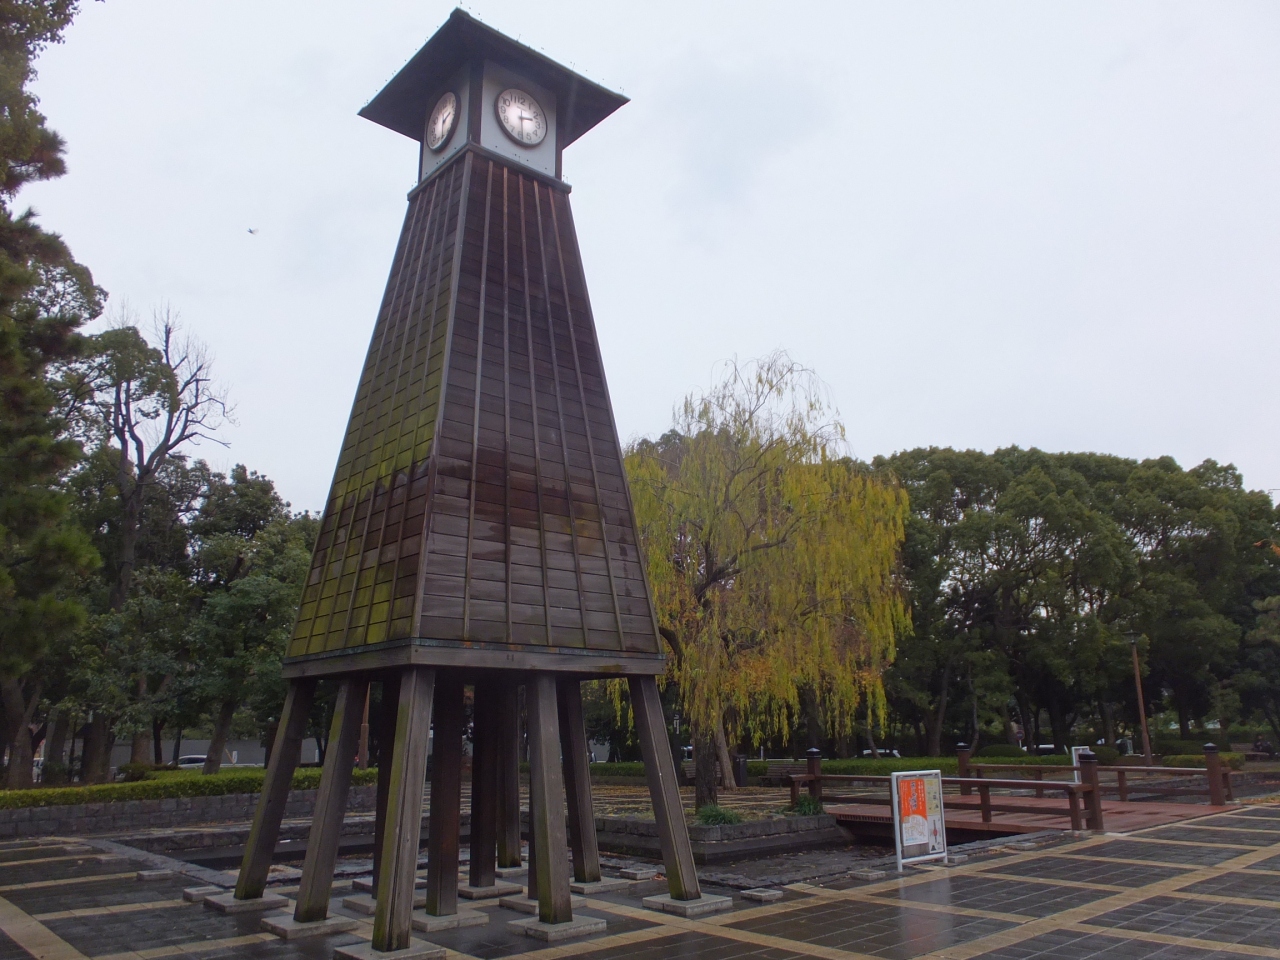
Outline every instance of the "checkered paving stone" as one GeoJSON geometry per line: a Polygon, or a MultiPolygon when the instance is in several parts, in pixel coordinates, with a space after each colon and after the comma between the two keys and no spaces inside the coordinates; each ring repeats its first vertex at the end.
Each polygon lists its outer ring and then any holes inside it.
{"type": "Polygon", "coordinates": [[[1090,925],[1123,929],[1172,936],[1255,946],[1272,947],[1280,943],[1280,908],[1234,903],[1200,902],[1168,897],[1155,897],[1117,910],[1086,922],[1090,925]]]}
{"type": "Polygon", "coordinates": [[[136,911],[118,914],[105,914],[44,921],[48,929],[89,957],[128,951],[140,951],[260,933],[261,914],[224,915],[204,909],[202,905],[187,904],[182,907],[136,911]]]}
{"type": "Polygon", "coordinates": [[[145,863],[124,858],[101,860],[87,857],[83,859],[71,859],[46,862],[6,864],[0,874],[0,886],[8,887],[27,883],[117,874],[147,868],[145,863]]]}
{"type": "Polygon", "coordinates": [[[1184,874],[1187,870],[1175,867],[1094,861],[1064,857],[1043,856],[1004,865],[997,864],[987,868],[983,872],[1078,882],[1105,884],[1124,887],[1139,887],[1171,879],[1184,874]]]}
{"type": "Polygon", "coordinates": [[[130,878],[117,878],[62,886],[38,887],[25,890],[12,890],[3,897],[28,914],[40,914],[75,909],[96,908],[173,899],[181,899],[183,889],[194,884],[188,877],[175,880],[141,882],[130,878]]]}
{"type": "Polygon", "coordinates": [[[1066,931],[1052,931],[1042,935],[979,955],[975,960],[1195,960],[1240,960],[1240,954],[1194,947],[1120,939],[1099,934],[1083,934],[1066,931]]]}
{"type": "Polygon", "coordinates": [[[1219,864],[1248,852],[1250,848],[1212,847],[1198,846],[1188,843],[1145,843],[1139,840],[1113,840],[1090,848],[1080,854],[1095,857],[1151,861],[1192,866],[1210,866],[1219,864]]]}
{"type": "Polygon", "coordinates": [[[1093,902],[1111,895],[1109,891],[1056,886],[970,875],[956,875],[931,882],[911,885],[877,894],[903,900],[1041,918],[1093,902]]]}
{"type": "MultiPolygon", "coordinates": [[[[425,936],[433,943],[484,960],[522,953],[531,949],[531,941],[524,935],[507,929],[507,921],[525,919],[528,915],[500,908],[484,908],[490,917],[488,924],[448,931],[435,932],[425,936]]],[[[574,909],[574,915],[599,917],[607,921],[607,929],[599,937],[612,936],[655,926],[659,918],[655,913],[654,923],[590,909],[574,909]]],[[[636,902],[632,899],[629,905],[636,906],[636,902]]]]}
{"type": "Polygon", "coordinates": [[[1280,877],[1260,874],[1236,873],[1232,872],[1196,882],[1179,889],[1178,893],[1193,894],[1205,894],[1219,896],[1275,901],[1280,902],[1280,877]]]}
{"type": "Polygon", "coordinates": [[[1170,826],[1153,830],[1141,835],[1153,839],[1173,840],[1181,842],[1202,843],[1231,844],[1255,847],[1264,847],[1280,841],[1280,832],[1259,832],[1250,830],[1213,829],[1182,826],[1170,826]]]}
{"type": "Polygon", "coordinates": [[[1280,822],[1272,822],[1254,817],[1244,817],[1231,813],[1198,819],[1194,822],[1194,826],[1199,827],[1204,826],[1246,829],[1251,832],[1262,831],[1274,834],[1280,839],[1280,822]]]}
{"type": "Polygon", "coordinates": [[[1261,807],[1248,809],[1244,809],[1233,812],[1232,816],[1239,817],[1245,817],[1253,819],[1272,820],[1280,822],[1280,804],[1268,807],[1261,807]]]}
{"type": "Polygon", "coordinates": [[[31,960],[30,955],[20,947],[10,938],[2,932],[0,932],[0,960],[31,960]]]}
{"type": "Polygon", "coordinates": [[[963,916],[862,902],[829,901],[775,914],[750,918],[725,925],[743,931],[765,934],[799,942],[860,952],[892,960],[904,960],[1008,929],[1015,924],[1006,921],[963,916]]]}
{"type": "Polygon", "coordinates": [[[673,936],[663,937],[636,944],[622,944],[580,955],[580,960],[738,960],[745,957],[754,960],[793,960],[805,955],[771,947],[757,947],[737,941],[702,933],[688,933],[673,936]]]}
{"type": "Polygon", "coordinates": [[[252,960],[332,960],[334,947],[358,943],[360,938],[348,935],[330,937],[308,937],[290,941],[271,939],[243,945],[227,946],[206,950],[196,948],[184,951],[183,960],[227,960],[245,958],[252,960]]]}
{"type": "Polygon", "coordinates": [[[1280,872],[1280,856],[1274,856],[1252,864],[1251,869],[1256,869],[1280,872]]]}

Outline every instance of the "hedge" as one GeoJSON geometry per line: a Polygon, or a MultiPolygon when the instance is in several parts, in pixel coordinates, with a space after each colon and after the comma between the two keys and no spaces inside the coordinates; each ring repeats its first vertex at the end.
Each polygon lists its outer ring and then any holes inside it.
{"type": "MultiPolygon", "coordinates": [[[[261,791],[266,772],[262,769],[229,771],[207,776],[194,771],[187,775],[170,775],[135,782],[20,790],[0,791],[0,809],[143,800],[256,793],[261,791]]],[[[321,772],[320,768],[303,768],[294,772],[292,789],[314,789],[318,787],[321,772]]],[[[371,768],[353,770],[352,785],[368,785],[376,783],[377,771],[371,768]]]]}
{"type": "MultiPolygon", "coordinates": [[[[1205,755],[1201,754],[1171,754],[1160,757],[1158,761],[1158,766],[1173,767],[1188,767],[1205,768],[1207,763],[1205,755]]],[[[1219,753],[1221,761],[1233,770],[1239,770],[1243,768],[1245,760],[1244,754],[1228,752],[1219,753]]]]}
{"type": "Polygon", "coordinates": [[[590,765],[590,771],[593,776],[626,777],[644,778],[645,770],[643,762],[635,761],[633,762],[595,762],[590,765]]]}

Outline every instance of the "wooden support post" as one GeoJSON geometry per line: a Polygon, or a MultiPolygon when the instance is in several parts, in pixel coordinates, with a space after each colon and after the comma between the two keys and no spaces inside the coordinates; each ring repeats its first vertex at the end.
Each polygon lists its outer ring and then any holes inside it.
{"type": "Polygon", "coordinates": [[[821,771],[821,751],[817,748],[809,748],[806,753],[807,773],[810,778],[808,786],[809,796],[821,802],[822,794],[821,771]]]}
{"type": "Polygon", "coordinates": [[[1088,792],[1085,798],[1086,808],[1086,825],[1088,829],[1098,832],[1104,832],[1104,816],[1097,758],[1091,751],[1080,754],[1079,760],[1082,784],[1088,792]]]}
{"type": "Polygon", "coordinates": [[[981,818],[983,823],[988,823],[992,822],[992,813],[990,799],[990,787],[984,784],[978,787],[980,802],[981,818]]]}
{"type": "Polygon", "coordinates": [[[1033,775],[1038,784],[1035,790],[1035,796],[1038,798],[1044,798],[1044,787],[1039,785],[1043,783],[1043,768],[1038,766],[1033,769],[1033,775]]]}
{"type": "Polygon", "coordinates": [[[587,740],[582,707],[580,681],[574,678],[564,678],[557,681],[561,752],[568,813],[569,843],[573,858],[574,880],[579,883],[598,883],[602,879],[593,810],[587,740]]]}
{"type": "Polygon", "coordinates": [[[1071,827],[1072,831],[1078,831],[1082,829],[1082,822],[1080,808],[1080,787],[1072,783],[1068,790],[1068,798],[1069,812],[1071,827]]]}
{"type": "Polygon", "coordinates": [[[1217,806],[1226,805],[1226,795],[1223,785],[1223,774],[1221,760],[1218,749],[1215,744],[1204,744],[1210,804],[1217,806]]]}
{"type": "Polygon", "coordinates": [[[377,887],[372,942],[374,950],[387,952],[409,947],[416,869],[420,839],[425,768],[436,672],[429,668],[413,666],[400,671],[391,775],[381,859],[382,866],[377,887]]]}
{"type": "Polygon", "coordinates": [[[633,676],[628,678],[631,703],[635,718],[667,876],[670,896],[677,901],[699,899],[701,894],[678,787],[675,767],[668,741],[656,679],[650,676],[633,676]]]}
{"type": "Polygon", "coordinates": [[[560,739],[555,678],[546,672],[532,675],[527,687],[531,782],[530,831],[537,849],[536,879],[531,876],[531,884],[537,887],[540,921],[551,924],[572,920],[564,812],[565,797],[560,758],[560,739]]]}
{"type": "Polygon", "coordinates": [[[381,685],[382,693],[375,727],[378,744],[377,768],[378,772],[375,803],[375,829],[372,874],[373,885],[376,890],[380,875],[382,847],[386,828],[386,820],[396,726],[399,689],[399,679],[397,675],[384,679],[381,685]]]}
{"type": "Polygon", "coordinates": [[[1116,772],[1119,795],[1120,802],[1128,802],[1127,776],[1126,771],[1117,768],[1116,772]]]}
{"type": "MultiPolygon", "coordinates": [[[[964,743],[957,744],[957,755],[958,763],[957,776],[962,779],[970,777],[969,763],[972,754],[972,750],[970,746],[964,743]]],[[[962,784],[960,788],[961,795],[966,796],[971,795],[972,787],[966,784],[962,784]]]]}
{"type": "Polygon", "coordinates": [[[436,916],[456,915],[460,834],[460,815],[462,748],[464,728],[463,683],[457,675],[442,674],[437,684],[433,743],[426,899],[426,913],[436,916]]]}
{"type": "Polygon", "coordinates": [[[317,793],[294,915],[296,922],[312,922],[327,918],[334,873],[350,784],[359,746],[360,731],[368,685],[366,679],[348,678],[340,682],[330,729],[328,747],[317,793]]]}
{"type": "Polygon", "coordinates": [[[297,679],[289,682],[284,705],[271,751],[263,785],[248,838],[234,897],[240,900],[258,899],[263,895],[294,772],[298,765],[303,740],[315,690],[315,679],[297,679]]]}
{"type": "Polygon", "coordinates": [[[492,679],[482,679],[474,685],[474,735],[472,769],[469,883],[475,887],[493,886],[496,879],[496,856],[498,768],[497,738],[498,734],[497,715],[500,691],[492,679]]]}
{"type": "Polygon", "coordinates": [[[521,840],[519,762],[519,748],[520,730],[517,685],[508,680],[501,682],[498,724],[498,812],[497,859],[499,867],[520,867],[522,863],[521,840]]]}

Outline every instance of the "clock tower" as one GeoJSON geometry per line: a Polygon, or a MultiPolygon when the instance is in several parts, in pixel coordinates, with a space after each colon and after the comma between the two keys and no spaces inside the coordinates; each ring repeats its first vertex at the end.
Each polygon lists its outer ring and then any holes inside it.
{"type": "Polygon", "coordinates": [[[538,904],[525,932],[554,939],[599,929],[603,921],[571,915],[569,849],[575,890],[601,883],[579,684],[593,678],[627,679],[671,892],[655,908],[707,912],[719,905],[699,892],[656,683],[664,662],[642,558],[562,167],[563,150],[627,101],[458,10],[359,114],[420,143],[418,173],[340,451],[284,669],[290,688],[231,909],[262,902],[268,867],[318,678],[338,680],[338,696],[292,925],[325,924],[343,812],[371,687],[380,693],[372,717],[379,745],[373,953],[414,949],[410,924],[428,932],[476,919],[458,910],[457,897],[483,898],[503,892],[497,869],[521,866],[518,754],[520,688],[524,693],[530,767],[528,896],[538,904]],[[470,884],[457,885],[464,689],[471,688],[474,704],[470,884]],[[433,742],[425,915],[411,917],[429,729],[433,742]]]}

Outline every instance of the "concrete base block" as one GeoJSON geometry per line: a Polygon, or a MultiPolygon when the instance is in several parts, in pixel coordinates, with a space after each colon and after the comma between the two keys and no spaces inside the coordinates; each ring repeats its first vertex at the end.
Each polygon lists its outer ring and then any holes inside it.
{"type": "Polygon", "coordinates": [[[496,880],[492,886],[483,886],[459,885],[457,895],[463,899],[476,900],[496,899],[519,893],[524,889],[522,885],[503,880],[496,880]]]}
{"type": "Polygon", "coordinates": [[[437,916],[421,912],[413,913],[411,920],[413,929],[428,933],[484,925],[489,922],[489,915],[484,912],[472,909],[462,908],[456,914],[437,916]]]}
{"type": "Polygon", "coordinates": [[[497,877],[507,879],[525,874],[528,868],[525,864],[520,866],[504,867],[498,867],[495,871],[497,877]]]}
{"type": "Polygon", "coordinates": [[[157,869],[141,870],[137,872],[136,877],[137,881],[154,881],[170,879],[176,875],[173,869],[157,869]]]}
{"type": "Polygon", "coordinates": [[[869,882],[881,880],[887,876],[886,871],[875,869],[865,869],[861,870],[851,871],[849,875],[856,879],[869,882]]]}
{"type": "Polygon", "coordinates": [[[632,867],[620,870],[620,876],[625,879],[631,881],[641,881],[653,879],[658,875],[658,869],[651,867],[632,867]]]}
{"type": "Polygon", "coordinates": [[[969,855],[965,854],[948,854],[946,863],[953,866],[966,863],[969,859],[969,855]]]}
{"type": "MultiPolygon", "coordinates": [[[[499,906],[519,912],[536,915],[539,909],[538,900],[521,895],[504,897],[498,901],[499,906]]],[[[571,895],[571,908],[576,909],[586,905],[585,897],[571,895]]]]}
{"type": "Polygon", "coordinates": [[[584,883],[571,882],[570,889],[572,893],[588,896],[593,896],[608,892],[626,889],[630,887],[632,881],[620,879],[606,878],[600,881],[584,883]]]}
{"type": "MultiPolygon", "coordinates": [[[[344,907],[358,913],[369,916],[373,915],[376,911],[376,901],[371,894],[355,894],[344,898],[342,902],[344,907]]],[[[415,893],[413,907],[418,908],[426,905],[426,895],[415,893]]]]}
{"type": "Polygon", "coordinates": [[[1028,852],[1037,850],[1041,847],[1040,843],[1032,841],[1016,841],[1005,844],[1006,848],[1013,851],[1022,852],[1028,852]]]}
{"type": "Polygon", "coordinates": [[[733,900],[729,897],[704,894],[697,899],[689,900],[675,900],[668,894],[643,898],[642,903],[646,908],[687,918],[696,917],[726,911],[732,909],[733,900]]]}
{"type": "Polygon", "coordinates": [[[213,885],[187,887],[183,891],[183,900],[189,902],[201,902],[208,897],[221,894],[225,892],[224,888],[213,885]]]}
{"type": "Polygon", "coordinates": [[[359,927],[359,921],[349,917],[333,916],[318,921],[302,922],[297,921],[287,914],[262,917],[261,928],[286,940],[291,940],[315,936],[324,936],[348,932],[359,927]]]}
{"type": "Polygon", "coordinates": [[[444,957],[447,952],[444,948],[428,942],[411,938],[409,946],[400,950],[386,952],[375,950],[371,942],[363,941],[357,944],[335,948],[333,956],[336,960],[437,960],[444,957]]]}
{"type": "Polygon", "coordinates": [[[509,930],[549,942],[556,942],[605,932],[607,925],[605,920],[591,917],[576,917],[566,922],[555,924],[544,923],[535,917],[526,919],[509,921],[507,925],[509,930]]]}
{"type": "MultiPolygon", "coordinates": [[[[372,893],[374,888],[373,887],[372,877],[357,877],[352,882],[352,887],[354,890],[372,893]]],[[[426,878],[417,877],[415,880],[415,888],[424,889],[427,884],[426,878]]]]}
{"type": "Polygon", "coordinates": [[[217,895],[211,895],[204,898],[204,906],[221,913],[232,914],[259,912],[285,907],[289,901],[286,897],[277,894],[267,893],[258,898],[242,900],[236,899],[232,891],[217,895]]]}
{"type": "Polygon", "coordinates": [[[753,888],[741,890],[741,897],[755,902],[766,903],[779,900],[784,896],[783,891],[769,888],[753,888]]]}

